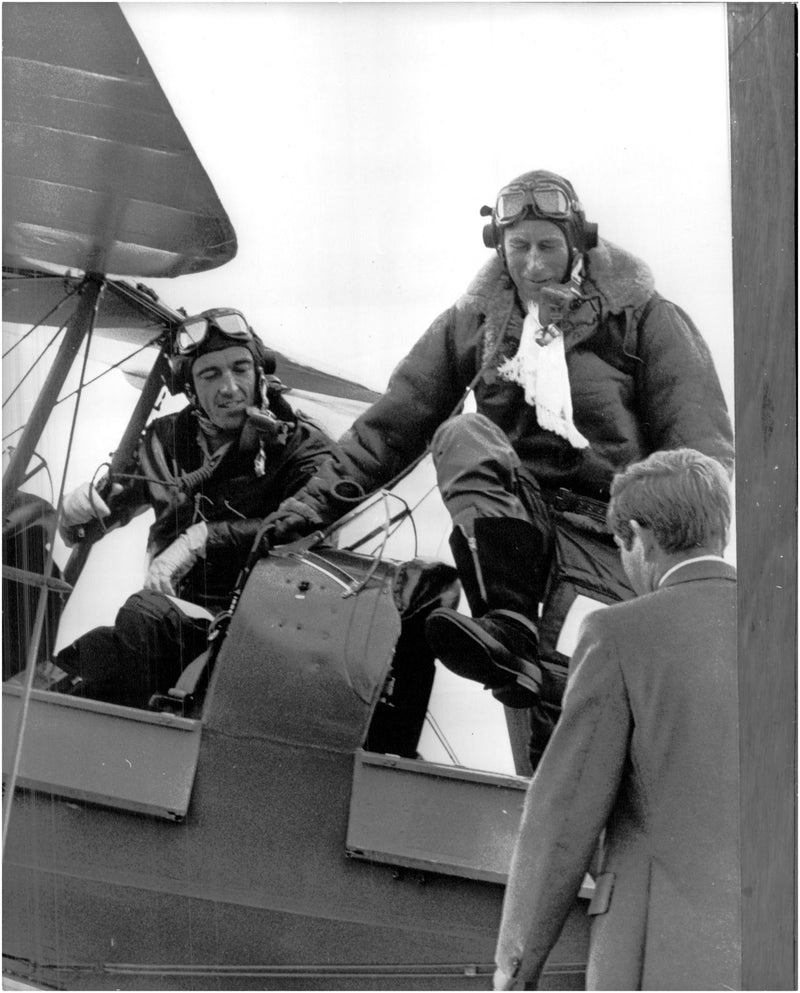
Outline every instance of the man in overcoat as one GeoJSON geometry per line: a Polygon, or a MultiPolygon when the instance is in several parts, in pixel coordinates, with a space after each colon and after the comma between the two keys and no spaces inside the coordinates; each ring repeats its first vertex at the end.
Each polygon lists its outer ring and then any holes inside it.
{"type": "Polygon", "coordinates": [[[655,453],[614,477],[608,519],[637,598],[599,610],[586,618],[572,662],[561,715],[528,792],[510,872],[496,954],[495,989],[534,988],[588,869],[595,873],[595,893],[588,911],[593,917],[587,973],[587,989],[732,990],[740,987],[739,761],[735,569],[722,558],[731,516],[729,484],[718,462],[691,449],[655,453]]]}

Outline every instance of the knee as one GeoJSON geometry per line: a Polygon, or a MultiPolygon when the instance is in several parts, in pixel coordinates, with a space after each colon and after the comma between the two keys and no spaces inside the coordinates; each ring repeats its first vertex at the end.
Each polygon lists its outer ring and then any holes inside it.
{"type": "Polygon", "coordinates": [[[441,424],[434,434],[431,443],[431,450],[434,462],[447,457],[456,452],[469,458],[475,453],[478,457],[487,450],[496,451],[506,449],[513,453],[507,437],[491,420],[484,415],[476,412],[468,412],[453,417],[441,424]]]}
{"type": "Polygon", "coordinates": [[[119,625],[120,621],[131,615],[137,616],[143,614],[158,618],[169,612],[172,607],[171,602],[166,595],[158,591],[146,589],[142,589],[130,595],[119,609],[114,625],[119,625]]]}
{"type": "Polygon", "coordinates": [[[168,624],[171,616],[175,609],[172,603],[167,596],[157,591],[145,589],[132,593],[119,609],[115,619],[114,628],[119,642],[132,648],[138,644],[144,646],[151,631],[159,626],[168,624]]]}

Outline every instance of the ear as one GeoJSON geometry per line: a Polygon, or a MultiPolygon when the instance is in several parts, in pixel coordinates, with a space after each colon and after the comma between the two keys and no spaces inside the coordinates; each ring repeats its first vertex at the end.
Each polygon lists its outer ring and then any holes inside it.
{"type": "Polygon", "coordinates": [[[640,542],[645,559],[647,560],[651,558],[657,546],[653,531],[643,526],[635,520],[631,520],[628,522],[633,534],[633,540],[640,542]]]}

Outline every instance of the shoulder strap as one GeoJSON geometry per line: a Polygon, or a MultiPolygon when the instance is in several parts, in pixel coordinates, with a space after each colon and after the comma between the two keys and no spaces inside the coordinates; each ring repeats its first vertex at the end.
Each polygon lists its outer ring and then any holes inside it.
{"type": "Polygon", "coordinates": [[[623,343],[623,351],[626,356],[638,362],[642,361],[637,353],[639,337],[639,331],[644,325],[657,302],[661,299],[658,293],[654,291],[639,312],[634,311],[634,319],[627,331],[623,343]]]}
{"type": "Polygon", "coordinates": [[[646,302],[639,315],[637,323],[639,327],[643,326],[647,319],[653,308],[660,298],[657,292],[654,291],[646,302]]]}

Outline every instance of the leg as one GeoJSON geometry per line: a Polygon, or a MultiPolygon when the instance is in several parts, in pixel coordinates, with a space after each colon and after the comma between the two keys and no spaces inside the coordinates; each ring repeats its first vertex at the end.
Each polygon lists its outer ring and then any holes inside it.
{"type": "Polygon", "coordinates": [[[119,611],[116,619],[115,632],[126,664],[120,674],[122,685],[129,698],[139,700],[138,706],[146,706],[154,693],[164,693],[177,682],[183,669],[206,649],[209,621],[188,616],[163,594],[150,590],[141,590],[131,596],[119,611]]]}
{"type": "Polygon", "coordinates": [[[482,682],[509,706],[529,706],[536,700],[542,675],[538,665],[538,610],[548,571],[551,541],[549,517],[535,485],[521,485],[519,460],[502,431],[483,415],[469,414],[451,419],[437,430],[432,447],[439,485],[454,524],[451,547],[472,613],[472,619],[448,608],[433,611],[425,631],[442,664],[461,675],[482,682]]]}
{"type": "Polygon", "coordinates": [[[414,758],[426,715],[435,672],[435,659],[425,636],[425,622],[433,609],[443,606],[456,606],[462,594],[456,572],[451,566],[417,559],[404,563],[397,569],[393,583],[394,600],[401,614],[401,633],[396,645],[387,685],[373,715],[364,746],[368,750],[414,758]]]}
{"type": "Polygon", "coordinates": [[[109,676],[113,676],[113,667],[108,661],[117,657],[118,652],[113,627],[104,626],[89,631],[55,656],[54,662],[57,667],[67,673],[68,679],[59,681],[53,688],[68,694],[103,699],[108,699],[107,694],[112,688],[109,676]]]}
{"type": "Polygon", "coordinates": [[[129,706],[145,707],[154,692],[165,691],[177,680],[183,668],[205,649],[208,621],[186,617],[164,594],[144,590],[132,595],[119,610],[113,627],[97,628],[80,637],[56,657],[55,663],[72,676],[80,678],[67,692],[74,694],[129,706]]]}
{"type": "MultiPolygon", "coordinates": [[[[555,543],[554,565],[540,620],[540,657],[543,676],[541,699],[530,712],[529,754],[531,766],[535,769],[546,746],[561,710],[561,701],[566,684],[572,644],[562,643],[562,628],[578,595],[598,602],[600,606],[633,598],[634,594],[624,573],[619,554],[609,533],[602,533],[581,523],[580,517],[569,517],[555,510],[553,514],[555,543]]],[[[600,511],[605,505],[597,504],[600,511]]]]}
{"type": "Polygon", "coordinates": [[[528,515],[525,507],[517,495],[520,461],[503,432],[484,415],[471,413],[458,416],[442,424],[434,435],[431,446],[440,492],[453,521],[454,528],[460,528],[468,535],[472,535],[472,522],[477,518],[512,518],[527,520],[528,515]]]}

